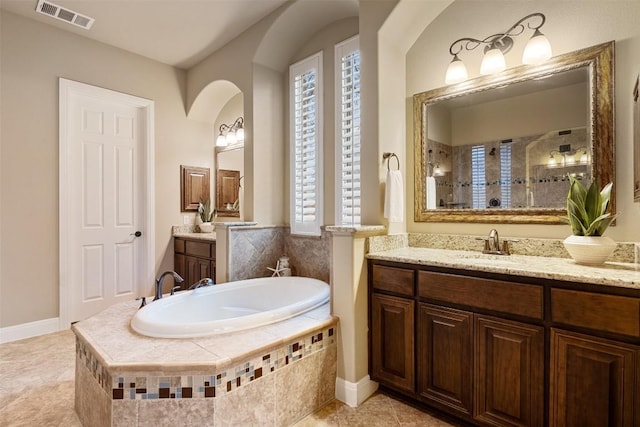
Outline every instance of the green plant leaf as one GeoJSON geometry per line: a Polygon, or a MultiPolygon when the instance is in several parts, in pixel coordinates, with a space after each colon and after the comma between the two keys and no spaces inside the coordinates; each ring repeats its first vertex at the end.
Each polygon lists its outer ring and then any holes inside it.
{"type": "Polygon", "coordinates": [[[594,180],[589,187],[585,200],[584,209],[587,215],[588,220],[587,225],[591,226],[592,223],[602,214],[601,210],[601,206],[600,193],[597,185],[594,180]]]}
{"type": "Polygon", "coordinates": [[[568,199],[567,204],[567,208],[568,218],[574,235],[582,235],[586,232],[588,221],[586,217],[583,206],[578,204],[571,199],[568,199]]]}
{"type": "Polygon", "coordinates": [[[604,220],[608,219],[611,215],[610,213],[606,213],[596,218],[590,223],[585,235],[590,236],[598,236],[602,235],[599,232],[600,227],[604,220]]]}
{"type": "Polygon", "coordinates": [[[609,183],[602,189],[600,193],[601,203],[601,213],[603,213],[607,211],[609,205],[611,193],[613,185],[613,183],[609,183]]]}
{"type": "Polygon", "coordinates": [[[613,215],[615,216],[610,216],[602,220],[597,230],[598,235],[602,236],[608,227],[615,218],[617,216],[613,215]]]}
{"type": "Polygon", "coordinates": [[[570,180],[570,187],[568,195],[568,199],[572,199],[575,202],[581,205],[584,205],[584,200],[586,199],[587,191],[585,187],[573,176],[569,176],[570,180]]]}

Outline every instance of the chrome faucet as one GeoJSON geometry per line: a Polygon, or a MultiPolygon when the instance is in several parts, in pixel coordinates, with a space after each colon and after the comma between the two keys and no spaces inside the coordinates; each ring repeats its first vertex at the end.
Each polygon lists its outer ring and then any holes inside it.
{"type": "Polygon", "coordinates": [[[499,252],[500,250],[500,244],[498,232],[496,229],[491,229],[489,233],[488,242],[489,246],[489,250],[492,252],[499,252]]]}
{"type": "Polygon", "coordinates": [[[189,287],[190,291],[192,289],[197,289],[203,287],[211,286],[214,285],[214,281],[210,278],[203,278],[189,287]]]}
{"type": "Polygon", "coordinates": [[[175,283],[183,283],[183,278],[174,271],[166,271],[160,275],[160,276],[156,281],[155,297],[154,297],[153,301],[157,300],[162,298],[162,289],[164,278],[168,275],[172,275],[175,283]]]}

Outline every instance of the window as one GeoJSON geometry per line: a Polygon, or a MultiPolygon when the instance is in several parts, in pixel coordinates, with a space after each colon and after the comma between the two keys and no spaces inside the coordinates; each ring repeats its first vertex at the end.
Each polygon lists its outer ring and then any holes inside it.
{"type": "Polygon", "coordinates": [[[291,197],[290,225],[292,234],[309,235],[321,235],[323,186],[322,140],[322,52],[319,53],[290,66],[290,115],[291,183],[290,187],[291,197]]]}
{"type": "Polygon", "coordinates": [[[359,40],[358,35],[335,46],[336,117],[336,225],[360,225],[361,219],[360,146],[360,61],[359,40]]]}
{"type": "Polygon", "coordinates": [[[477,209],[482,209],[486,208],[486,189],[485,166],[485,149],[483,145],[472,146],[471,158],[472,156],[472,208],[477,209]]]}
{"type": "Polygon", "coordinates": [[[511,208],[512,203],[511,198],[512,189],[511,185],[512,181],[511,174],[512,161],[511,154],[511,145],[501,145],[500,150],[500,173],[501,178],[500,182],[501,194],[501,206],[504,208],[511,208]]]}

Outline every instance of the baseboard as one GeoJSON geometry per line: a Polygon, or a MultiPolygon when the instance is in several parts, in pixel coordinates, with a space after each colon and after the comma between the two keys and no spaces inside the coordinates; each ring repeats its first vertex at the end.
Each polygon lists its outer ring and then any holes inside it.
{"type": "Polygon", "coordinates": [[[378,383],[371,380],[368,374],[356,383],[350,382],[338,377],[336,380],[336,399],[341,401],[352,407],[356,407],[362,403],[376,391],[378,387],[378,383]]]}
{"type": "Polygon", "coordinates": [[[0,329],[0,344],[51,333],[59,331],[59,318],[52,318],[6,327],[0,329]]]}

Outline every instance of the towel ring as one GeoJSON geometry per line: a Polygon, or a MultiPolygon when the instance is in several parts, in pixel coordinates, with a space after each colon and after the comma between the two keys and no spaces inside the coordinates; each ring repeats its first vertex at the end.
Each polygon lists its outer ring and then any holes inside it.
{"type": "Polygon", "coordinates": [[[390,158],[396,158],[397,164],[397,170],[400,170],[399,157],[394,153],[385,152],[384,154],[383,152],[383,161],[387,159],[387,163],[388,171],[390,171],[390,158]]]}

